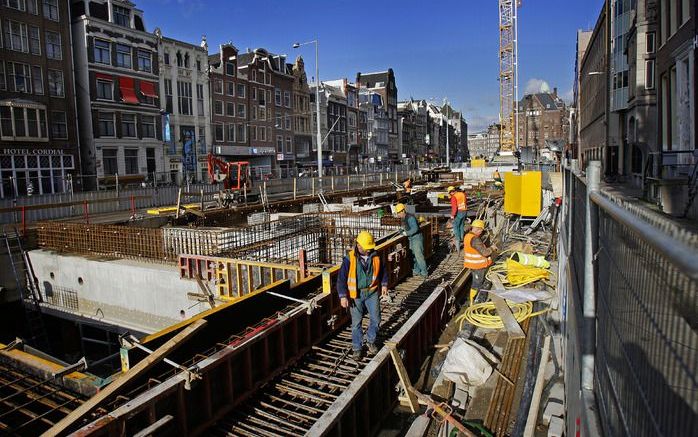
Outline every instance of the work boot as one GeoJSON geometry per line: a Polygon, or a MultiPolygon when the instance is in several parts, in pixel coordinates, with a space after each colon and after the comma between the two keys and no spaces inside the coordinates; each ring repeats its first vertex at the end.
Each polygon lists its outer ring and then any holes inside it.
{"type": "Polygon", "coordinates": [[[374,343],[369,343],[368,346],[368,354],[371,355],[375,355],[378,353],[379,349],[374,343]]]}
{"type": "Polygon", "coordinates": [[[470,305],[472,306],[477,295],[479,290],[477,289],[471,288],[470,291],[470,305]]]}
{"type": "Polygon", "coordinates": [[[360,350],[353,350],[352,355],[353,360],[358,361],[361,359],[362,351],[360,350]]]}

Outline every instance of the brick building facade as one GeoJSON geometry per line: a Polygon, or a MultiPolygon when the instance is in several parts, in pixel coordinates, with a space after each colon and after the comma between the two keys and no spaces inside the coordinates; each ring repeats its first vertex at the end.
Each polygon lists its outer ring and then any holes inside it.
{"type": "MultiPolygon", "coordinates": [[[[0,2],[0,25],[2,32],[0,45],[0,197],[12,197],[30,194],[44,194],[68,191],[73,180],[69,176],[78,171],[80,165],[78,137],[72,68],[73,61],[71,48],[70,17],[67,2],[55,0],[43,1],[33,0],[0,2]]],[[[81,189],[77,179],[73,188],[81,189]]]]}

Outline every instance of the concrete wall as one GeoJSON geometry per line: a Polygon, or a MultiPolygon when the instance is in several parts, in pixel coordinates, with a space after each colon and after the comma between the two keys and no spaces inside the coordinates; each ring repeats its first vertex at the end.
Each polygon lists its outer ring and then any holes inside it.
{"type": "Polygon", "coordinates": [[[125,260],[102,260],[57,254],[43,250],[32,250],[29,255],[39,282],[42,295],[47,306],[63,310],[75,315],[95,319],[147,333],[154,332],[181,320],[180,311],[184,309],[186,317],[190,317],[209,308],[208,304],[200,303],[188,297],[186,293],[201,293],[195,281],[180,279],[176,266],[125,260]]]}

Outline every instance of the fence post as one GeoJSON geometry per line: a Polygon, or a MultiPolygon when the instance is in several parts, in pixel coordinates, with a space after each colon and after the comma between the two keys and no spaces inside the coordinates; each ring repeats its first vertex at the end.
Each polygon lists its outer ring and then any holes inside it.
{"type": "Polygon", "coordinates": [[[348,172],[347,175],[347,192],[350,188],[350,176],[348,172]]]}
{"type": "Polygon", "coordinates": [[[311,178],[311,193],[314,197],[315,193],[315,178],[311,178]]]}
{"type": "Polygon", "coordinates": [[[384,184],[383,183],[383,174],[381,171],[380,176],[380,185],[384,184]]]}
{"type": "Polygon", "coordinates": [[[594,270],[594,258],[598,241],[598,228],[594,215],[596,211],[591,197],[591,193],[599,191],[601,167],[600,161],[590,161],[587,168],[587,184],[585,224],[584,279],[583,307],[584,323],[584,339],[582,359],[582,389],[593,390],[594,378],[594,365],[596,342],[596,288],[594,270]]]}
{"type": "Polygon", "coordinates": [[[116,196],[118,199],[119,195],[119,180],[118,173],[115,173],[115,177],[116,191],[116,196]]]}
{"type": "Polygon", "coordinates": [[[363,186],[365,189],[366,185],[366,182],[367,176],[365,172],[363,175],[363,186]]]}
{"type": "MultiPolygon", "coordinates": [[[[570,187],[568,203],[568,221],[569,227],[573,222],[573,210],[574,188],[576,176],[576,172],[578,167],[578,162],[576,159],[572,159],[571,165],[569,173],[570,187]]],[[[572,244],[572,231],[571,226],[568,230],[567,240],[568,254],[571,252],[572,244]]]]}
{"type": "Polygon", "coordinates": [[[89,224],[89,205],[86,199],[83,202],[83,211],[86,225],[87,224],[89,224]]]}
{"type": "Polygon", "coordinates": [[[293,179],[293,199],[296,200],[297,194],[297,179],[295,176],[293,179]]]}
{"type": "Polygon", "coordinates": [[[335,180],[334,176],[330,176],[331,184],[331,190],[334,191],[335,189],[334,178],[335,180]]]}

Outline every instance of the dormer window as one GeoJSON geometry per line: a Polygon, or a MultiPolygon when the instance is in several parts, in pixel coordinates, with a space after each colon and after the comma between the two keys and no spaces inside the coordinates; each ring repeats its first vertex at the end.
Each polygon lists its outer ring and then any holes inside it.
{"type": "Polygon", "coordinates": [[[126,27],[130,27],[130,9],[119,6],[113,5],[113,13],[114,23],[121,26],[126,27]]]}

